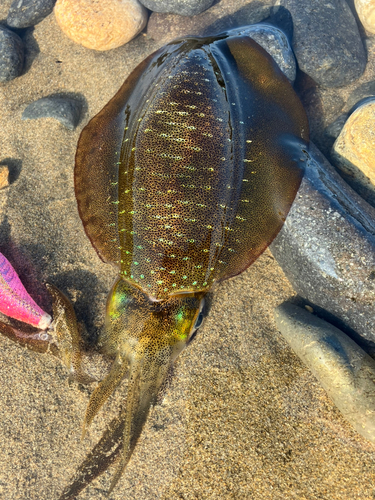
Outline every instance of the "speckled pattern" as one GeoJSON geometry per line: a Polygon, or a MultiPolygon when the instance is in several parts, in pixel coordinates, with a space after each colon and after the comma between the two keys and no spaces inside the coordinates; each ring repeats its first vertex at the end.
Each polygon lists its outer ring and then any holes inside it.
{"type": "Polygon", "coordinates": [[[215,282],[238,274],[255,260],[280,229],[299,185],[303,170],[299,165],[308,131],[306,116],[292,88],[285,77],[265,51],[246,36],[221,39],[192,39],[171,44],[140,65],[111,102],[89,124],[83,132],[78,146],[76,162],[76,193],[80,214],[90,239],[104,260],[117,262],[124,279],[136,284],[155,299],[160,300],[177,293],[207,290],[215,282]]]}

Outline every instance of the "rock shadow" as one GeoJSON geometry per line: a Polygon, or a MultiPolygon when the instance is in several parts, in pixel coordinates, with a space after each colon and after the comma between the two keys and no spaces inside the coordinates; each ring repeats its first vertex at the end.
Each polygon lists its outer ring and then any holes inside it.
{"type": "Polygon", "coordinates": [[[24,64],[23,69],[21,75],[26,74],[32,66],[33,62],[37,57],[40,52],[39,44],[37,42],[34,36],[34,27],[24,28],[13,28],[7,27],[11,30],[17,34],[21,39],[24,45],[24,64]]]}

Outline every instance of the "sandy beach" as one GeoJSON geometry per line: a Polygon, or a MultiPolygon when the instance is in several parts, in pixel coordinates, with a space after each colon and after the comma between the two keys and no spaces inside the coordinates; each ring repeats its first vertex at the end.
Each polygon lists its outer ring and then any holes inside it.
{"type": "MultiPolygon", "coordinates": [[[[115,500],[217,500],[319,500],[369,500],[375,498],[375,447],[360,436],[344,420],[311,374],[293,353],[277,330],[273,317],[273,308],[295,294],[268,249],[257,262],[241,275],[220,285],[210,296],[211,310],[196,338],[177,360],[173,374],[160,402],[153,410],[126,471],[110,499],[115,500]]],[[[0,132],[0,164],[9,165],[11,185],[0,192],[0,250],[12,263],[34,299],[50,312],[50,302],[44,283],[54,283],[72,299],[79,320],[85,324],[87,339],[92,342],[103,325],[106,297],[116,274],[115,270],[101,262],[85,234],[77,210],[73,186],[74,157],[78,138],[83,127],[111,98],[134,67],[159,46],[143,34],[123,47],[103,53],[95,52],[75,44],[62,33],[51,14],[24,39],[27,48],[26,69],[21,77],[0,86],[1,121],[0,132]],[[54,119],[21,121],[21,115],[27,104],[51,94],[64,94],[82,100],[84,112],[77,130],[69,131],[54,119]]],[[[0,499],[56,500],[90,449],[98,442],[106,425],[116,414],[125,393],[125,385],[119,389],[96,418],[84,441],[80,441],[82,420],[93,386],[85,387],[69,380],[65,368],[57,359],[22,349],[9,340],[0,338],[0,499]]],[[[78,496],[83,500],[104,500],[113,472],[111,468],[78,496]]],[[[107,365],[94,358],[93,376],[103,376],[107,365]]],[[[0,19],[5,19],[10,2],[0,3],[0,19]]]]}

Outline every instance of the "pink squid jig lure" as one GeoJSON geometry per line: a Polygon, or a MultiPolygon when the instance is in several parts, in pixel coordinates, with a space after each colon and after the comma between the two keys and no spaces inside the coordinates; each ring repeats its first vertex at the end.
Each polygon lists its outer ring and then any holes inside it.
{"type": "Polygon", "coordinates": [[[10,317],[21,321],[43,330],[47,329],[51,323],[52,319],[50,315],[44,312],[29,295],[19,278],[16,272],[4,255],[0,253],[0,312],[10,317]]]}

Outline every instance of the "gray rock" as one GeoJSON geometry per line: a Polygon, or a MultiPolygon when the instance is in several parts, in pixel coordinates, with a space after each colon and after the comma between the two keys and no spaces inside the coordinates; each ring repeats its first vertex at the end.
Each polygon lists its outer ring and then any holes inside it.
{"type": "Polygon", "coordinates": [[[215,0],[139,0],[144,6],[152,11],[159,13],[167,13],[176,14],[184,16],[190,16],[199,14],[210,8],[214,1],[215,0]]]}
{"type": "Polygon", "coordinates": [[[56,0],[14,0],[10,7],[7,18],[7,25],[16,28],[24,28],[36,25],[52,12],[56,0]]]}
{"type": "Polygon", "coordinates": [[[299,67],[320,85],[330,87],[338,87],[346,85],[360,77],[366,67],[366,57],[354,16],[345,0],[332,0],[328,2],[324,0],[279,0],[278,4],[288,9],[293,17],[294,28],[293,47],[299,67]]]}
{"type": "Polygon", "coordinates": [[[42,98],[32,103],[26,107],[22,115],[23,120],[29,119],[48,118],[53,118],[57,120],[64,126],[70,130],[74,130],[79,122],[82,107],[81,104],[78,100],[70,98],[54,96],[42,98]]]}
{"type": "Polygon", "coordinates": [[[288,39],[284,32],[277,27],[264,23],[260,23],[245,27],[228,31],[228,36],[245,35],[250,37],[266,50],[273,58],[290,82],[294,83],[296,75],[296,63],[294,55],[288,39]]]}
{"type": "Polygon", "coordinates": [[[10,81],[19,76],[22,72],[24,60],[24,46],[22,41],[18,35],[4,27],[0,25],[0,82],[10,81]]]}
{"type": "Polygon", "coordinates": [[[338,319],[345,331],[353,331],[363,338],[375,342],[374,315],[375,287],[375,210],[350,188],[318,150],[311,144],[307,157],[305,174],[295,200],[282,229],[271,245],[270,249],[297,293],[312,304],[327,311],[338,319]]]}
{"type": "Polygon", "coordinates": [[[288,343],[297,355],[309,368],[333,401],[344,417],[361,435],[375,443],[375,361],[366,353],[350,338],[338,329],[301,308],[285,302],[275,310],[275,319],[278,328],[288,343]]]}

